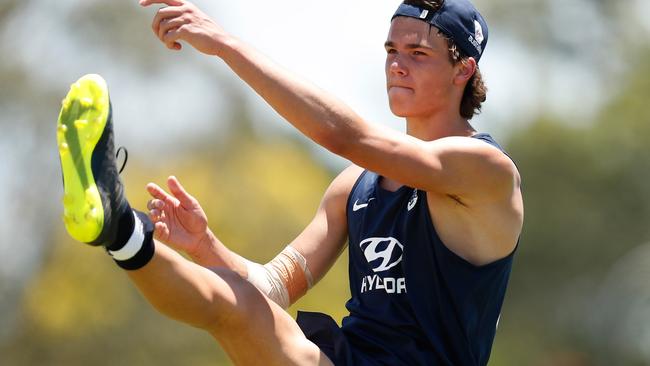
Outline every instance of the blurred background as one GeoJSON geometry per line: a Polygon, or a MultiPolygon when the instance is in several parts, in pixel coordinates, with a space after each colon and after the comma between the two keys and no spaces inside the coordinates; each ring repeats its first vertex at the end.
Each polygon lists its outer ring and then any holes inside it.
{"type": "MultiPolygon", "coordinates": [[[[129,147],[130,160],[123,174],[132,206],[144,208],[148,198],[144,186],[151,181],[163,184],[167,176],[175,174],[205,207],[212,229],[229,247],[253,260],[266,262],[298,234],[312,216],[328,183],[347,164],[296,133],[219,61],[186,48],[180,52],[169,52],[149,31],[154,9],[140,9],[136,1],[0,0],[0,8],[0,220],[0,365],[230,365],[226,357],[209,335],[164,318],[149,307],[103,251],[76,243],[65,233],[61,218],[62,190],[54,131],[60,103],[72,82],[85,73],[101,73],[111,86],[117,143],[129,147]]],[[[579,366],[586,365],[650,365],[650,82],[650,2],[646,0],[474,0],[490,25],[490,41],[480,66],[490,89],[483,113],[472,122],[478,130],[492,133],[517,161],[522,175],[527,217],[489,365],[579,366]]],[[[232,33],[253,44],[280,63],[341,98],[369,120],[403,131],[403,122],[390,115],[384,88],[384,43],[391,15],[400,1],[212,1],[195,2],[232,33]]],[[[328,276],[293,308],[326,312],[341,320],[348,295],[346,252],[328,276]]]]}

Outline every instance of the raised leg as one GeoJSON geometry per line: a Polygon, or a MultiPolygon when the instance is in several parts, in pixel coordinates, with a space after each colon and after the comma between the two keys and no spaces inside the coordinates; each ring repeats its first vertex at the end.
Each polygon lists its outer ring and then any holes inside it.
{"type": "Polygon", "coordinates": [[[208,270],[187,260],[171,249],[160,243],[156,243],[156,252],[152,260],[143,268],[127,272],[131,279],[153,306],[163,314],[171,318],[208,331],[221,345],[236,365],[332,365],[331,361],[325,356],[315,344],[307,340],[293,318],[281,308],[262,294],[252,285],[235,273],[226,269],[208,270]]]}
{"type": "Polygon", "coordinates": [[[235,273],[224,269],[211,271],[187,260],[165,245],[152,243],[153,226],[146,215],[132,211],[124,195],[124,189],[116,167],[111,107],[106,82],[98,75],[86,75],[76,82],[64,100],[57,126],[57,140],[64,184],[64,220],[68,233],[77,240],[87,244],[105,246],[119,266],[127,270],[128,275],[152,305],[162,313],[172,318],[207,331],[218,341],[237,365],[333,365],[315,344],[306,339],[296,323],[286,312],[259,292],[256,288],[235,273]]]}

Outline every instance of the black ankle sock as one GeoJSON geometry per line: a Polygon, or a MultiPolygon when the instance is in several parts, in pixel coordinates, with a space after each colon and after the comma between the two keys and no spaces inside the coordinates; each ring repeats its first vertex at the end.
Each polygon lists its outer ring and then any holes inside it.
{"type": "MultiPolygon", "coordinates": [[[[132,256],[128,255],[130,258],[121,259],[113,258],[118,266],[126,270],[135,270],[144,267],[153,258],[155,251],[155,247],[153,238],[154,226],[146,214],[133,210],[134,211],[129,210],[130,221],[131,229],[128,231],[124,230],[120,227],[118,236],[124,240],[122,241],[116,241],[115,244],[121,243],[118,245],[120,246],[114,245],[120,249],[111,249],[113,252],[118,251],[125,246],[134,233],[134,230],[142,231],[144,237],[140,248],[132,256]],[[142,229],[136,229],[136,227],[134,213],[142,224],[142,229]],[[129,233],[124,237],[124,233],[129,233]]],[[[126,218],[120,218],[122,224],[122,220],[126,221],[126,218]]],[[[113,256],[113,253],[108,253],[113,256]]],[[[115,256],[119,257],[117,254],[115,256]]]]}
{"type": "Polygon", "coordinates": [[[118,225],[117,236],[114,242],[105,248],[112,251],[120,250],[127,242],[131,236],[133,232],[135,223],[133,212],[130,207],[118,218],[118,225]]]}

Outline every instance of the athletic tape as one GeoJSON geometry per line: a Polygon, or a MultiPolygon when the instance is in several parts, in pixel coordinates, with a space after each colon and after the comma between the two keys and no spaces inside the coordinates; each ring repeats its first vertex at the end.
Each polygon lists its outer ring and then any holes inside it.
{"type": "Polygon", "coordinates": [[[288,246],[281,252],[275,258],[265,265],[261,265],[244,259],[247,269],[247,280],[255,286],[270,299],[285,309],[303,295],[313,286],[313,278],[307,266],[306,260],[294,247],[288,246]]]}

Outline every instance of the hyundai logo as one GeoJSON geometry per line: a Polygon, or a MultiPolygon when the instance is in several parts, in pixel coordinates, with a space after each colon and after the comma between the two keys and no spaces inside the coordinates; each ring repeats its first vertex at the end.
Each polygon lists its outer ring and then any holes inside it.
{"type": "Polygon", "coordinates": [[[397,239],[390,237],[386,238],[370,238],[363,240],[360,244],[360,246],[368,263],[372,265],[374,272],[381,272],[389,270],[401,262],[403,253],[403,246],[397,239]]]}

